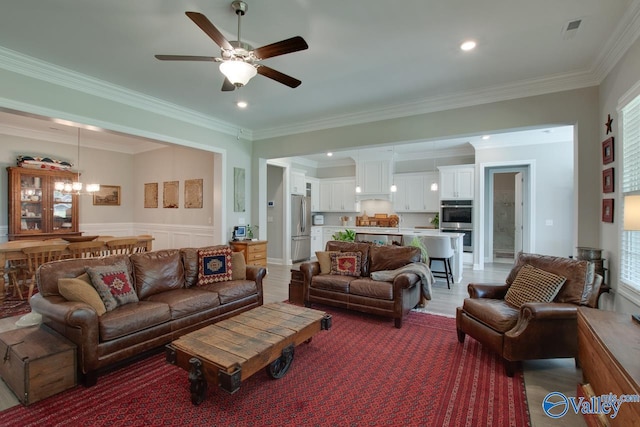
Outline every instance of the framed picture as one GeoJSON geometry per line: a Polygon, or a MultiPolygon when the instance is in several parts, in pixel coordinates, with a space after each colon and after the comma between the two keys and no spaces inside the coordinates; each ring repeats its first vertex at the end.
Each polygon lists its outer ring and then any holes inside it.
{"type": "Polygon", "coordinates": [[[613,223],[613,219],[614,199],[603,199],[602,204],[602,221],[604,222],[613,223]]]}
{"type": "Polygon", "coordinates": [[[614,161],[614,137],[611,137],[602,142],[602,152],[603,164],[608,164],[614,161]]]}
{"type": "Polygon", "coordinates": [[[185,201],[185,208],[203,208],[203,179],[190,179],[185,181],[184,195],[185,201]]]}
{"type": "Polygon", "coordinates": [[[93,194],[93,205],[102,206],[120,206],[121,190],[121,186],[105,185],[100,184],[100,190],[94,193],[93,194]]]}
{"type": "Polygon", "coordinates": [[[609,193],[614,192],[614,168],[607,168],[609,169],[605,169],[602,173],[602,181],[603,193],[609,193]]]}
{"type": "Polygon", "coordinates": [[[245,168],[238,168],[234,167],[234,212],[245,212],[245,168]]]}
{"type": "Polygon", "coordinates": [[[163,208],[179,208],[179,181],[170,181],[163,183],[163,208]]]}
{"type": "Polygon", "coordinates": [[[144,183],[144,208],[158,208],[158,183],[144,183]]]}

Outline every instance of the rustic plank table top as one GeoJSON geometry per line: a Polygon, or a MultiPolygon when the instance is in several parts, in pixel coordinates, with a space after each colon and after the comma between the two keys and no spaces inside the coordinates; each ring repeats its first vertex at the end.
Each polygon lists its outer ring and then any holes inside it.
{"type": "Polygon", "coordinates": [[[331,327],[331,316],[322,311],[281,303],[272,303],[252,309],[230,318],[185,335],[172,342],[167,348],[167,360],[190,372],[189,377],[191,382],[192,402],[196,404],[203,402],[207,384],[216,384],[230,393],[237,391],[241,382],[266,366],[268,372],[275,378],[280,378],[286,373],[292,361],[294,347],[309,340],[318,332],[331,327]]]}

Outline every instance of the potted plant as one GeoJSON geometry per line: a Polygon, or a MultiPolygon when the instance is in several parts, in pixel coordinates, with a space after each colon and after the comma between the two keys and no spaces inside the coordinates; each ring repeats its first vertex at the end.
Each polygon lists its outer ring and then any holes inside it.
{"type": "Polygon", "coordinates": [[[354,242],[355,240],[355,230],[347,229],[344,231],[339,231],[333,234],[332,238],[337,241],[341,241],[354,242]]]}

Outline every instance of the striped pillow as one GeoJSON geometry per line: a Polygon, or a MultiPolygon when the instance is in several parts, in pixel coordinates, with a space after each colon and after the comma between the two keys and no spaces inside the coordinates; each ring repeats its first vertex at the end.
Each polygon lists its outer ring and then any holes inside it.
{"type": "Polygon", "coordinates": [[[510,304],[518,308],[528,302],[552,302],[566,280],[565,277],[559,276],[526,264],[521,268],[512,284],[505,295],[505,301],[510,304]]]}

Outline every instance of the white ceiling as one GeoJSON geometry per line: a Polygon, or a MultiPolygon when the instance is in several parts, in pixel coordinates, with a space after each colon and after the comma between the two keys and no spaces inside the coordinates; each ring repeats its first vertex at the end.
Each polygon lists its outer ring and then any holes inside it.
{"type": "MultiPolygon", "coordinates": [[[[308,50],[265,60],[264,64],[303,81],[295,90],[258,75],[239,91],[221,93],[222,76],[213,62],[162,62],[155,59],[154,54],[219,56],[219,47],[184,14],[185,10],[204,13],[229,40],[236,40],[237,20],[228,0],[22,0],[3,2],[0,15],[0,67],[8,67],[4,58],[15,53],[51,64],[58,73],[81,73],[134,95],[141,94],[246,131],[256,139],[299,131],[444,109],[453,105],[486,103],[487,93],[516,97],[598,84],[617,59],[639,35],[640,0],[406,0],[398,3],[385,0],[247,0],[249,10],[242,22],[242,39],[256,47],[299,35],[310,45],[308,50]],[[569,21],[582,19],[579,29],[568,38],[563,31],[569,21]],[[458,48],[465,39],[475,39],[479,46],[468,54],[458,48]],[[238,99],[249,101],[249,108],[240,111],[234,104],[238,99]]],[[[114,141],[110,147],[119,151],[143,151],[152,147],[148,142],[131,149],[132,140],[114,141]]],[[[437,144],[468,146],[469,138],[445,142],[423,141],[432,148],[437,144]]],[[[11,115],[1,115],[0,127],[11,128],[11,115]]]]}

